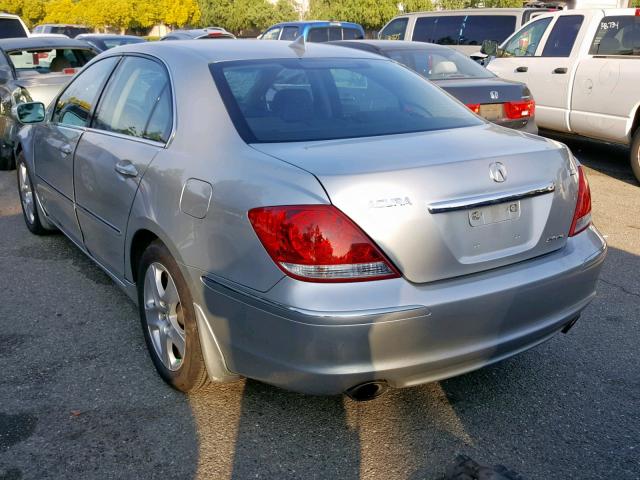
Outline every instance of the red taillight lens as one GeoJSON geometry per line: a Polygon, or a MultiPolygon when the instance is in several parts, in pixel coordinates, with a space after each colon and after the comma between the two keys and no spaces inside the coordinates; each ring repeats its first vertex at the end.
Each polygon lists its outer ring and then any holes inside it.
{"type": "Polygon", "coordinates": [[[480,104],[467,104],[466,106],[472,111],[477,114],[481,113],[480,112],[480,104]]]}
{"type": "Polygon", "coordinates": [[[301,280],[320,282],[340,282],[374,280],[398,277],[398,273],[373,242],[345,215],[332,205],[304,205],[302,206],[282,206],[255,208],[248,212],[249,219],[261,242],[275,263],[288,275],[301,280]]]}
{"type": "Polygon", "coordinates": [[[533,117],[535,113],[535,103],[533,99],[516,102],[508,102],[504,104],[505,116],[509,119],[519,119],[533,117]]]}
{"type": "Polygon", "coordinates": [[[576,207],[569,234],[569,236],[573,236],[579,233],[588,227],[591,223],[591,196],[589,184],[583,169],[581,165],[578,168],[579,184],[576,207]]]}

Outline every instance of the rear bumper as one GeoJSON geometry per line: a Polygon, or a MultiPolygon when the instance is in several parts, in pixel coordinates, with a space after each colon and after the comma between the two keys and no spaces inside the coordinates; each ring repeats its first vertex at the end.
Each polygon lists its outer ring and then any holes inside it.
{"type": "Polygon", "coordinates": [[[538,134],[538,128],[534,118],[531,118],[527,120],[521,120],[500,122],[496,122],[498,125],[517,130],[522,131],[533,134],[538,134]]]}
{"type": "Polygon", "coordinates": [[[312,284],[285,278],[263,297],[235,288],[223,280],[203,277],[199,270],[190,272],[194,287],[200,286],[194,299],[201,304],[217,345],[230,371],[288,389],[315,394],[337,394],[357,384],[372,380],[386,380],[392,387],[404,387],[455,376],[509,357],[547,340],[580,313],[594,297],[596,283],[606,252],[606,244],[594,227],[568,240],[563,249],[536,259],[482,273],[424,285],[414,285],[402,279],[353,284],[312,284]]]}

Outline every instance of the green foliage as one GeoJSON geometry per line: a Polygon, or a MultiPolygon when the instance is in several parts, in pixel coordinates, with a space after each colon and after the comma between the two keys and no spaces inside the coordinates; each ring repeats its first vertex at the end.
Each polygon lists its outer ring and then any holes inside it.
{"type": "Polygon", "coordinates": [[[234,32],[262,30],[275,23],[286,21],[298,20],[299,15],[292,0],[279,0],[274,5],[267,0],[198,0],[202,14],[200,22],[202,26],[220,26],[234,32]]]}
{"type": "Polygon", "coordinates": [[[406,0],[402,2],[403,6],[403,13],[420,12],[425,11],[429,11],[434,9],[434,3],[430,0],[406,0]]]}
{"type": "MultiPolygon", "coordinates": [[[[400,13],[398,9],[398,2],[395,0],[310,0],[310,9],[307,16],[310,19],[353,21],[360,24],[366,29],[378,29],[393,17],[400,13]]],[[[425,1],[421,0],[421,4],[425,1]]]]}

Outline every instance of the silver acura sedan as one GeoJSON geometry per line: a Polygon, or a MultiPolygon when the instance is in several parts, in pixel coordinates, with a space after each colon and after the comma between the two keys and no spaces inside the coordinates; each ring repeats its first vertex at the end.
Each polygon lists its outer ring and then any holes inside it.
{"type": "Polygon", "coordinates": [[[357,50],[317,44],[220,40],[216,42],[157,42],[115,48],[92,60],[47,109],[35,102],[19,105],[17,114],[24,124],[17,148],[19,190],[27,226],[36,235],[58,228],[109,274],[139,306],[143,332],[153,363],[162,377],[174,387],[188,393],[211,381],[225,382],[247,377],[297,391],[318,394],[346,393],[359,400],[375,398],[388,387],[403,387],[459,375],[522,352],[571,327],[592,298],[606,250],[605,240],[591,224],[591,198],[584,171],[563,144],[490,124],[418,75],[388,59],[357,50]]]}

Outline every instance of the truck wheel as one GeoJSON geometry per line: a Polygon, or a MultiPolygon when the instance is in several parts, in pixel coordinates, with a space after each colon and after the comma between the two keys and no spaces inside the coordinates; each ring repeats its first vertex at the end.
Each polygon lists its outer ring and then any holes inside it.
{"type": "Polygon", "coordinates": [[[144,251],[139,265],[137,286],[140,314],[144,337],[152,360],[159,374],[169,385],[183,392],[194,392],[209,383],[200,344],[194,306],[188,286],[176,262],[165,245],[156,240],[144,251]]]}
{"type": "Polygon", "coordinates": [[[635,133],[633,137],[633,141],[631,146],[630,159],[631,166],[634,174],[638,182],[640,182],[640,128],[638,128],[635,133]]]}

